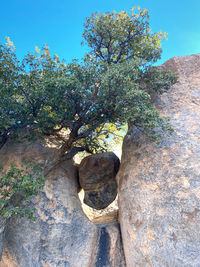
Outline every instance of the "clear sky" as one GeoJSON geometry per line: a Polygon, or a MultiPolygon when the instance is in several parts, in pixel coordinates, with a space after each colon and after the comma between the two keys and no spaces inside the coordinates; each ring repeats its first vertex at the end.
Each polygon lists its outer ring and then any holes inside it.
{"type": "Polygon", "coordinates": [[[28,52],[34,51],[35,45],[40,47],[46,42],[53,54],[58,54],[60,58],[64,58],[68,63],[74,58],[82,58],[86,50],[81,44],[83,27],[84,20],[86,16],[90,16],[92,12],[98,11],[102,13],[108,11],[128,11],[134,6],[138,6],[149,9],[150,15],[150,24],[153,31],[156,32],[162,30],[168,32],[168,41],[163,41],[163,51],[161,63],[170,58],[175,56],[192,54],[196,53],[200,53],[200,0],[107,0],[14,0],[1,0],[0,11],[0,43],[4,42],[4,37],[9,36],[17,48],[17,55],[21,58],[28,52]]]}

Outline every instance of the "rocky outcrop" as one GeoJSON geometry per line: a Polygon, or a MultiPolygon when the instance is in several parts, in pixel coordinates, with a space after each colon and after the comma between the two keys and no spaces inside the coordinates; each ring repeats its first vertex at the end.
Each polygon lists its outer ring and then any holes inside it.
{"type": "Polygon", "coordinates": [[[140,266],[145,267],[149,266],[158,267],[196,267],[200,265],[200,159],[200,54],[190,56],[176,57],[166,62],[163,66],[173,70],[179,75],[179,82],[157,100],[157,107],[163,116],[169,116],[174,130],[173,136],[165,137],[159,144],[153,143],[142,135],[136,128],[130,128],[124,140],[121,165],[117,178],[119,185],[119,219],[122,232],[123,244],[125,252],[126,264],[130,267],[140,266]]]}
{"type": "Polygon", "coordinates": [[[113,202],[117,195],[117,185],[115,177],[117,173],[119,168],[120,162],[117,156],[112,152],[108,152],[104,153],[96,154],[89,156],[85,157],[81,162],[79,166],[79,179],[80,185],[84,190],[84,203],[93,208],[98,209],[103,209],[113,202]]]}
{"type": "MultiPolygon", "coordinates": [[[[106,262],[105,266],[119,267],[123,258],[123,253],[121,244],[120,233],[118,224],[100,225],[96,225],[88,220],[82,210],[80,201],[77,194],[78,186],[78,172],[72,161],[67,160],[55,168],[47,177],[44,188],[40,194],[32,199],[31,205],[36,209],[35,215],[37,221],[31,221],[26,218],[13,217],[7,224],[3,257],[0,263],[0,267],[34,267],[47,267],[64,266],[89,267],[98,266],[99,258],[100,254],[102,262],[106,262]],[[103,239],[106,243],[105,256],[101,251],[103,239]],[[105,233],[107,242],[102,236],[103,231],[105,233]],[[115,262],[115,254],[120,255],[115,262]]],[[[19,167],[22,157],[34,160],[43,164],[52,160],[56,146],[52,143],[41,141],[34,141],[34,143],[8,143],[1,152],[0,160],[3,164],[5,169],[9,167],[12,161],[19,167]]]]}
{"type": "MultiPolygon", "coordinates": [[[[12,218],[8,224],[5,238],[6,242],[6,250],[12,255],[19,267],[44,266],[90,266],[96,260],[92,256],[96,254],[97,244],[98,228],[90,222],[82,211],[80,202],[77,194],[78,182],[77,170],[72,161],[68,161],[64,162],[50,173],[46,181],[44,189],[40,194],[33,199],[31,205],[35,207],[37,220],[35,222],[31,221],[26,218],[12,218]]],[[[51,161],[54,149],[46,147],[41,143],[33,142],[35,143],[15,144],[8,144],[2,152],[1,162],[3,162],[5,169],[13,160],[17,165],[23,157],[36,160],[42,163],[46,161],[51,161]]]]}
{"type": "MultiPolygon", "coordinates": [[[[200,54],[196,55],[173,58],[161,66],[174,70],[179,75],[179,82],[170,90],[157,99],[156,105],[161,114],[170,117],[174,132],[172,136],[167,136],[159,143],[153,143],[134,127],[130,127],[124,141],[121,165],[117,177],[119,196],[119,217],[120,227],[116,220],[117,214],[112,215],[104,222],[101,217],[96,220],[97,224],[90,222],[83,212],[77,192],[79,186],[77,169],[72,161],[68,160],[57,166],[47,177],[44,188],[39,195],[33,198],[30,205],[36,208],[36,221],[31,221],[26,218],[13,217],[6,225],[6,231],[2,231],[5,225],[0,222],[0,251],[3,246],[4,233],[5,237],[4,251],[0,267],[53,267],[57,266],[96,267],[138,267],[199,267],[200,261],[200,145],[200,54]],[[126,255],[124,260],[123,247],[126,255]],[[124,242],[122,247],[121,238],[124,242]]],[[[1,150],[0,159],[6,170],[13,161],[18,167],[22,158],[33,159],[43,164],[53,159],[57,144],[49,140],[20,143],[9,143],[1,150]]],[[[96,181],[93,175],[89,176],[89,183],[80,180],[83,187],[90,191],[94,191],[107,184],[111,183],[108,177],[104,178],[105,173],[112,167],[112,178],[116,174],[118,163],[106,165],[105,172],[96,181]]],[[[87,166],[85,170],[89,172],[92,168],[87,166]]],[[[96,200],[92,200],[92,205],[96,204],[96,200]]],[[[99,200],[98,205],[105,205],[99,200]]],[[[101,162],[99,166],[105,166],[101,162]]],[[[101,198],[101,194],[96,197],[101,198]]]]}

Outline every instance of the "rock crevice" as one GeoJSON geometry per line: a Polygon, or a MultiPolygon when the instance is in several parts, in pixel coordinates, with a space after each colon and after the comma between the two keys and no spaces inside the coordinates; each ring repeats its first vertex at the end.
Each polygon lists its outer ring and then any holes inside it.
{"type": "MultiPolygon", "coordinates": [[[[185,267],[198,267],[200,262],[200,160],[200,54],[190,56],[176,57],[164,63],[163,67],[173,69],[179,76],[179,82],[157,100],[156,105],[161,114],[170,118],[174,132],[172,136],[164,138],[159,144],[153,143],[134,128],[130,127],[124,141],[120,169],[117,175],[119,202],[119,223],[95,224],[90,222],[82,210],[80,201],[77,194],[78,182],[77,168],[71,160],[64,162],[49,174],[42,192],[32,200],[31,205],[35,207],[37,220],[33,222],[25,218],[12,218],[7,225],[7,229],[5,233],[5,247],[0,267],[52,267],[56,266],[83,267],[121,267],[125,266],[160,267],[178,266],[185,267]]],[[[14,161],[17,167],[22,157],[33,159],[43,164],[47,161],[51,161],[51,156],[55,148],[49,147],[43,142],[21,144],[9,143],[4,147],[0,156],[0,160],[6,169],[14,161]]],[[[93,187],[96,181],[87,183],[81,181],[81,186],[92,193],[102,185],[105,189],[107,184],[114,183],[116,188],[115,179],[111,182],[106,177],[105,184],[100,179],[96,188],[93,187]]],[[[96,200],[101,199],[102,193],[94,198],[88,193],[88,198],[94,206],[100,208],[106,204],[96,200]]],[[[112,163],[112,177],[116,175],[117,160],[112,163]]],[[[110,196],[104,202],[109,203],[116,193],[115,189],[110,196]]]]}
{"type": "MultiPolygon", "coordinates": [[[[0,267],[52,267],[59,266],[94,267],[98,262],[98,257],[109,266],[117,267],[122,266],[123,253],[121,241],[119,233],[119,226],[115,224],[104,225],[103,228],[89,221],[82,209],[80,201],[77,192],[78,186],[78,171],[72,160],[67,160],[56,167],[48,176],[43,189],[38,196],[32,198],[30,206],[35,208],[36,221],[31,221],[27,218],[23,218],[15,217],[11,218],[7,224],[5,235],[4,251],[0,267]],[[105,231],[107,237],[105,249],[105,255],[101,252],[102,246],[102,231],[105,231]]],[[[20,166],[21,158],[34,159],[43,164],[47,161],[51,161],[52,148],[47,146],[44,141],[38,141],[23,143],[8,143],[5,147],[0,156],[0,160],[3,164],[5,169],[9,168],[11,161],[20,166]]]]}

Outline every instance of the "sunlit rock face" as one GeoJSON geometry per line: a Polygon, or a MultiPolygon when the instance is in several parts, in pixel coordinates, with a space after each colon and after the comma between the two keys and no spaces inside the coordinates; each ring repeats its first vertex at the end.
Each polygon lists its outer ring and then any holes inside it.
{"type": "MultiPolygon", "coordinates": [[[[11,258],[14,259],[16,264],[21,267],[44,266],[89,266],[96,261],[95,256],[98,249],[98,244],[97,240],[99,231],[95,225],[91,223],[82,211],[81,204],[77,194],[78,182],[78,175],[77,168],[74,166],[73,161],[67,160],[54,169],[47,177],[43,191],[37,196],[33,198],[31,204],[36,210],[35,215],[37,219],[34,222],[26,218],[13,217],[8,224],[5,236],[5,247],[3,257],[3,263],[10,254],[10,266],[12,266],[11,258]]],[[[1,152],[0,161],[3,162],[4,168],[8,168],[12,161],[18,166],[23,157],[42,163],[47,161],[51,161],[55,147],[48,147],[46,142],[35,141],[31,143],[8,143],[1,152]]]]}
{"type": "MultiPolygon", "coordinates": [[[[4,247],[4,251],[0,263],[0,267],[53,267],[58,266],[75,267],[98,267],[102,266],[111,267],[125,267],[124,256],[121,239],[120,228],[118,222],[114,222],[107,224],[105,220],[98,220],[99,224],[95,224],[89,221],[82,209],[78,194],[78,171],[72,160],[67,160],[59,165],[51,171],[46,179],[45,185],[40,194],[32,198],[31,205],[36,209],[35,213],[36,221],[31,221],[27,218],[12,217],[7,224],[5,235],[5,243],[0,239],[0,247],[4,247]]],[[[0,157],[0,161],[3,165],[5,170],[9,168],[10,164],[13,162],[19,167],[22,158],[34,160],[43,164],[51,161],[57,148],[56,145],[47,140],[39,140],[34,142],[16,143],[10,142],[1,150],[0,157]]]]}
{"type": "Polygon", "coordinates": [[[82,160],[79,166],[79,179],[80,185],[84,190],[85,194],[84,195],[84,203],[93,208],[98,210],[106,208],[109,205],[114,201],[117,195],[117,184],[115,178],[119,168],[120,162],[117,156],[112,152],[106,152],[104,153],[94,154],[86,157],[82,160]]]}
{"type": "Polygon", "coordinates": [[[179,77],[179,82],[157,100],[157,107],[163,116],[169,116],[174,130],[173,136],[165,137],[160,144],[153,143],[144,137],[134,128],[130,128],[124,140],[121,165],[117,178],[119,185],[119,220],[121,225],[122,235],[126,261],[128,267],[139,266],[145,267],[149,266],[158,267],[200,267],[200,231],[200,54],[188,56],[177,57],[165,62],[163,66],[172,69],[179,77]]]}

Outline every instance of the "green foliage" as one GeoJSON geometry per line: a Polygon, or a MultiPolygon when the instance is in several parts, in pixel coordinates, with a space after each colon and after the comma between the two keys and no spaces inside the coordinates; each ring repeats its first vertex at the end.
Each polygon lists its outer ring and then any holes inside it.
{"type": "Polygon", "coordinates": [[[25,215],[32,219],[33,219],[33,209],[29,208],[26,208],[26,205],[30,203],[30,197],[34,195],[38,194],[39,190],[44,186],[44,178],[42,174],[42,169],[40,165],[35,163],[27,162],[22,162],[21,168],[16,168],[14,164],[12,164],[10,169],[5,174],[1,176],[0,181],[0,216],[4,218],[9,218],[13,215],[19,215],[23,217],[25,215]]]}
{"type": "MultiPolygon", "coordinates": [[[[78,152],[86,151],[92,153],[101,152],[107,150],[122,139],[121,134],[129,122],[154,140],[158,139],[162,131],[170,133],[172,130],[167,118],[162,118],[152,103],[152,98],[157,94],[161,94],[170,88],[175,83],[177,79],[173,73],[160,67],[151,66],[161,57],[161,40],[167,37],[164,32],[154,33],[150,30],[148,10],[136,8],[128,12],[95,13],[90,17],[86,19],[83,35],[85,44],[91,49],[81,62],[74,60],[68,64],[60,60],[57,55],[52,56],[47,45],[40,50],[36,47],[35,52],[27,54],[22,61],[17,60],[15,47],[8,37],[6,45],[0,45],[0,150],[8,139],[22,139],[26,132],[26,137],[31,139],[36,135],[51,135],[58,139],[61,145],[51,167],[47,166],[43,173],[46,174],[61,160],[72,157],[78,152]]],[[[0,178],[0,216],[8,218],[15,214],[32,216],[32,211],[25,208],[31,196],[37,194],[44,184],[44,178],[41,174],[41,170],[36,164],[26,164],[19,169],[12,165],[9,171],[0,178]]]]}
{"type": "Polygon", "coordinates": [[[149,17],[147,9],[132,9],[130,13],[124,12],[115,12],[103,14],[97,13],[86,19],[85,28],[83,35],[85,42],[91,49],[81,63],[75,60],[68,64],[64,63],[56,56],[51,56],[48,47],[43,47],[40,51],[37,47],[35,53],[29,54],[20,62],[16,59],[15,49],[9,39],[7,45],[0,45],[0,147],[4,145],[8,138],[17,138],[19,133],[25,129],[30,137],[33,133],[47,135],[53,135],[61,141],[59,157],[70,151],[75,147],[80,151],[96,152],[108,149],[110,134],[121,130],[129,121],[150,137],[157,137],[158,128],[165,130],[170,130],[170,126],[166,118],[162,118],[152,104],[151,97],[153,93],[162,93],[168,89],[176,82],[176,78],[171,72],[158,67],[151,67],[161,56],[161,40],[166,37],[166,33],[152,33],[149,24],[149,17]]]}
{"type": "Polygon", "coordinates": [[[116,63],[120,63],[127,60],[136,59],[140,61],[140,64],[144,64],[148,62],[156,62],[159,57],[160,59],[161,47],[160,41],[166,37],[166,32],[152,33],[151,28],[149,26],[149,19],[148,10],[143,9],[137,8],[133,8],[130,13],[125,12],[123,11],[118,13],[114,12],[103,14],[96,12],[86,20],[83,36],[87,43],[92,49],[92,53],[100,60],[109,64],[116,63]]]}

